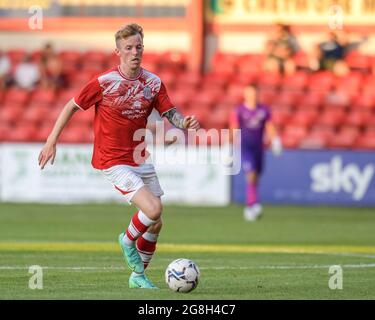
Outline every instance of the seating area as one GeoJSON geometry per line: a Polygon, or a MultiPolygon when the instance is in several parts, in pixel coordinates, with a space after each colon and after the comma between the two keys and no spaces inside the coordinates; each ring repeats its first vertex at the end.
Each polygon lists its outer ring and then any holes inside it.
{"type": "MultiPolygon", "coordinates": [[[[302,68],[292,75],[271,74],[263,72],[261,67],[264,56],[256,54],[234,55],[217,53],[213,56],[210,70],[203,75],[192,73],[186,70],[186,55],[181,53],[166,52],[160,53],[144,54],[143,67],[157,73],[165,84],[172,101],[185,114],[195,114],[205,128],[228,128],[229,114],[242,99],[242,90],[244,85],[251,82],[258,84],[260,101],[270,106],[273,114],[272,118],[280,133],[285,148],[321,149],[326,148],[375,150],[375,75],[369,71],[375,63],[375,57],[364,56],[356,52],[346,58],[352,72],[344,76],[336,76],[330,72],[309,72],[302,68]]],[[[84,84],[96,74],[118,64],[118,58],[113,54],[97,51],[80,52],[76,51],[63,51],[58,54],[63,61],[64,71],[68,79],[69,86],[57,92],[39,87],[30,91],[11,86],[0,94],[0,142],[41,142],[45,140],[63,106],[84,84]]],[[[60,141],[67,143],[80,143],[91,142],[93,138],[92,121],[94,112],[93,108],[85,112],[78,111],[69,125],[69,130],[64,130],[60,141]]],[[[7,53],[14,67],[26,53],[21,50],[12,50],[7,53]]],[[[32,58],[38,61],[38,52],[32,52],[32,58]]],[[[296,57],[303,66],[303,55],[296,57]]],[[[220,141],[211,141],[214,145],[220,141]]]]}

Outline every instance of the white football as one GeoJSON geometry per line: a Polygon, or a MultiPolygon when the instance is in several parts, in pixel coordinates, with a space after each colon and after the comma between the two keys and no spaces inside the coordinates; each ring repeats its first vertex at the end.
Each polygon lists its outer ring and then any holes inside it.
{"type": "Polygon", "coordinates": [[[200,272],[198,267],[193,261],[188,259],[182,258],[175,260],[169,264],[165,272],[165,279],[170,289],[176,292],[181,292],[186,293],[191,291],[197,287],[200,275],[200,272]]]}

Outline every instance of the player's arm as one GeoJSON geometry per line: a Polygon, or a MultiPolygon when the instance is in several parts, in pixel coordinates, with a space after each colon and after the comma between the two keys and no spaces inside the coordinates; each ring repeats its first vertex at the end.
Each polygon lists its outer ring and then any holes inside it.
{"type": "Polygon", "coordinates": [[[276,155],[280,155],[282,151],[282,145],[281,140],[277,133],[277,131],[274,125],[271,121],[267,121],[266,126],[266,133],[269,138],[271,142],[271,146],[272,152],[276,155]]]}
{"type": "Polygon", "coordinates": [[[167,118],[171,124],[178,128],[183,129],[192,129],[197,130],[201,127],[195,116],[187,116],[185,117],[174,108],[173,108],[162,114],[162,116],[167,118]]]}
{"type": "Polygon", "coordinates": [[[53,128],[44,146],[39,155],[38,161],[42,170],[49,160],[51,160],[51,164],[53,164],[55,159],[56,151],[56,144],[61,133],[64,128],[71,118],[75,112],[79,109],[72,98],[64,107],[57,119],[53,128]]]}

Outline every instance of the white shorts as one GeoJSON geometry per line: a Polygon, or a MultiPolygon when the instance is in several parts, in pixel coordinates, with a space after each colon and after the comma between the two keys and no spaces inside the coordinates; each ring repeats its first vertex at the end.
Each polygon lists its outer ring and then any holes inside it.
{"type": "Polygon", "coordinates": [[[144,163],[137,167],[133,166],[125,165],[116,165],[112,167],[107,169],[101,170],[104,175],[112,184],[117,190],[123,194],[126,200],[130,205],[132,198],[138,190],[142,187],[146,185],[155,196],[159,197],[163,195],[164,193],[161,187],[157,176],[153,164],[144,163]]]}

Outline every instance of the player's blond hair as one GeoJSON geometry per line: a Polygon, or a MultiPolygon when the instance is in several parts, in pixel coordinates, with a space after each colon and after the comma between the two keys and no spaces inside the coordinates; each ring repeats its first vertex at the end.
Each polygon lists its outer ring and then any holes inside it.
{"type": "Polygon", "coordinates": [[[131,36],[133,36],[137,34],[141,34],[140,35],[143,40],[144,35],[143,32],[143,28],[139,25],[135,23],[131,23],[131,24],[126,25],[116,32],[115,37],[116,45],[118,45],[118,41],[122,39],[125,39],[131,36]]]}

